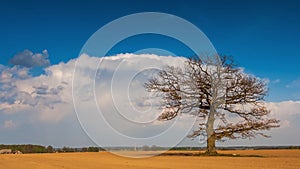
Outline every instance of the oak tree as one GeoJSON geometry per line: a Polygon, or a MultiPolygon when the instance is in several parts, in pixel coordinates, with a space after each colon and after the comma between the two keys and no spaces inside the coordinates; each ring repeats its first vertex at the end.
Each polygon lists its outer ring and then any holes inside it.
{"type": "Polygon", "coordinates": [[[153,92],[162,99],[162,105],[163,113],[159,116],[159,120],[170,120],[181,114],[186,113],[199,117],[199,126],[188,137],[196,137],[200,136],[206,138],[207,147],[206,152],[209,155],[217,155],[215,141],[224,141],[229,139],[246,138],[250,138],[259,135],[267,137],[262,131],[277,127],[279,127],[279,120],[269,117],[271,111],[266,108],[264,101],[264,97],[267,92],[267,85],[264,80],[246,73],[240,68],[236,66],[231,58],[224,56],[216,56],[211,59],[187,59],[183,66],[173,67],[175,66],[167,66],[151,79],[148,80],[144,85],[148,92],[153,92]]]}

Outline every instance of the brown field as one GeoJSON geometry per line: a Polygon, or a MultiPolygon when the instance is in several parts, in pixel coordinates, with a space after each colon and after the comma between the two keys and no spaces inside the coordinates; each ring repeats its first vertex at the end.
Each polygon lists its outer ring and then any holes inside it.
{"type": "MultiPolygon", "coordinates": [[[[107,152],[87,153],[63,153],[41,154],[16,154],[0,155],[0,169],[18,169],[22,168],[37,169],[92,169],[97,168],[110,169],[114,168],[119,169],[169,169],[169,168],[176,169],[227,169],[235,169],[233,168],[242,169],[300,169],[300,150],[237,150],[233,151],[219,151],[219,153],[249,155],[259,155],[264,157],[232,157],[220,156],[214,157],[192,156],[158,156],[147,158],[136,159],[120,157],[107,152]]],[[[170,153],[179,153],[179,151],[170,153]]],[[[185,151],[180,151],[180,153],[184,152],[185,151]]]]}

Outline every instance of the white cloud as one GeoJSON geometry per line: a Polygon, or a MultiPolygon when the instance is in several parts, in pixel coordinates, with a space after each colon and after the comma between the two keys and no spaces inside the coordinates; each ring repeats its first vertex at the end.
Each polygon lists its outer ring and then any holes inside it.
{"type": "MultiPolygon", "coordinates": [[[[161,111],[155,108],[160,104],[156,99],[149,97],[149,93],[145,92],[142,85],[155,71],[150,69],[159,69],[166,65],[171,65],[175,66],[182,65],[185,58],[147,54],[135,55],[137,54],[120,54],[115,56],[102,58],[94,57],[83,54],[79,58],[71,60],[65,63],[62,62],[45,68],[45,74],[34,77],[30,76],[28,68],[23,68],[16,66],[11,68],[1,65],[0,66],[0,116],[12,118],[4,123],[8,126],[12,127],[26,123],[34,124],[39,123],[53,124],[64,123],[69,117],[76,118],[73,106],[72,89],[72,79],[76,61],[76,75],[74,78],[74,93],[77,98],[79,109],[88,114],[90,111],[99,111],[92,105],[95,99],[108,119],[116,122],[116,129],[129,135],[134,136],[140,136],[141,132],[145,136],[152,136],[168,128],[173,123],[163,123],[155,121],[138,128],[134,125],[122,121],[119,113],[130,120],[140,122],[148,122],[153,120],[159,115],[161,111]]],[[[283,131],[291,129],[295,124],[294,117],[300,115],[300,101],[286,101],[284,102],[270,102],[266,104],[271,111],[273,116],[281,120],[281,127],[283,131]]],[[[180,123],[178,130],[185,125],[180,123]]],[[[90,124],[93,125],[102,125],[100,124],[90,124]]]]}
{"type": "Polygon", "coordinates": [[[288,116],[300,114],[300,101],[284,101],[282,102],[268,102],[266,103],[268,108],[272,111],[273,114],[279,117],[283,117],[288,116]]]}
{"type": "Polygon", "coordinates": [[[292,126],[290,125],[294,125],[296,124],[291,124],[291,122],[296,116],[300,116],[300,101],[285,101],[281,102],[267,102],[266,105],[271,112],[271,116],[272,116],[280,120],[281,128],[290,127],[292,126]]]}
{"type": "Polygon", "coordinates": [[[276,79],[272,81],[273,84],[277,84],[281,82],[281,80],[280,79],[276,79]]]}
{"type": "MultiPolygon", "coordinates": [[[[131,54],[120,54],[116,56],[101,58],[93,57],[83,54],[77,59],[70,60],[66,63],[61,63],[44,68],[46,73],[32,78],[28,73],[29,69],[14,66],[12,68],[1,66],[1,82],[0,86],[2,90],[0,97],[0,111],[9,114],[17,114],[20,112],[32,112],[34,119],[47,121],[58,121],[73,113],[72,108],[72,77],[75,66],[75,62],[78,61],[76,72],[80,83],[80,88],[76,88],[75,94],[83,101],[94,100],[94,94],[93,87],[89,82],[93,81],[96,69],[102,74],[96,77],[96,90],[101,90],[109,93],[101,92],[101,104],[110,101],[105,101],[105,97],[111,99],[109,92],[110,85],[109,81],[114,73],[116,84],[114,89],[119,93],[119,101],[126,100],[126,102],[122,102],[120,109],[128,110],[127,113],[133,109],[128,109],[129,101],[133,101],[127,99],[127,90],[123,90],[126,85],[140,85],[138,86],[131,86],[131,96],[136,102],[132,103],[138,108],[142,108],[145,98],[139,98],[140,94],[144,89],[142,87],[143,83],[137,83],[137,80],[133,81],[121,81],[127,78],[135,78],[127,76],[142,70],[146,67],[160,68],[165,64],[175,65],[182,62],[184,58],[175,58],[170,56],[164,57],[148,54],[139,55],[131,54]],[[98,68],[96,66],[100,63],[98,68]]],[[[138,120],[149,118],[153,119],[151,112],[142,115],[144,116],[135,116],[131,112],[127,115],[133,116],[138,120]]],[[[105,104],[106,107],[112,106],[105,104]]]]}
{"type": "Polygon", "coordinates": [[[41,120],[52,120],[56,121],[63,118],[61,116],[62,114],[66,115],[72,113],[68,107],[72,107],[71,102],[72,104],[71,90],[72,72],[74,68],[75,60],[71,60],[67,63],[60,63],[56,65],[51,66],[45,69],[46,73],[39,76],[33,77],[29,76],[28,69],[14,66],[13,68],[6,67],[1,70],[0,74],[1,78],[0,85],[1,94],[0,95],[0,111],[7,114],[16,114],[20,113],[29,112],[26,114],[32,114],[32,119],[41,120]],[[65,111],[64,108],[59,110],[58,107],[61,108],[64,104],[69,111],[65,111]],[[48,115],[52,113],[51,117],[48,115]],[[49,119],[45,118],[49,116],[49,119]]]}

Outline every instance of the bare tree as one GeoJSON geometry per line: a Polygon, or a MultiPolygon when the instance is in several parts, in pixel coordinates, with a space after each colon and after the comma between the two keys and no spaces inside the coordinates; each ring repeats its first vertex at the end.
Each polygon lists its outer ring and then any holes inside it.
{"type": "Polygon", "coordinates": [[[188,113],[199,117],[199,127],[188,136],[194,138],[194,137],[203,136],[206,138],[207,148],[206,153],[209,155],[217,155],[215,141],[224,141],[228,139],[249,138],[259,135],[269,138],[269,136],[260,131],[267,130],[272,128],[279,127],[279,121],[272,118],[268,118],[270,111],[265,107],[263,99],[267,92],[267,87],[266,82],[252,75],[247,74],[241,69],[236,66],[231,58],[224,56],[221,57],[217,56],[212,59],[206,59],[204,63],[201,59],[190,59],[185,62],[183,67],[175,67],[169,66],[162,70],[153,78],[148,81],[144,85],[148,92],[153,92],[157,95],[162,98],[162,105],[163,113],[159,116],[159,120],[170,120],[183,113],[188,113]],[[217,124],[214,122],[218,119],[220,122],[217,124]]]}

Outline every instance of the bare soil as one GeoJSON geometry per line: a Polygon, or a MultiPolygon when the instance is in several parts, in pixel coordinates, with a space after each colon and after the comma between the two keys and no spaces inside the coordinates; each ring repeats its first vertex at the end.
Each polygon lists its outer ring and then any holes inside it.
{"type": "Polygon", "coordinates": [[[300,150],[237,150],[231,151],[218,151],[219,153],[226,154],[234,154],[237,156],[217,156],[213,157],[201,156],[192,156],[191,153],[200,153],[195,151],[170,151],[166,153],[172,153],[177,155],[168,154],[147,158],[136,159],[121,157],[107,152],[87,153],[62,153],[40,154],[12,154],[0,155],[0,169],[17,169],[21,168],[36,169],[64,169],[68,168],[73,169],[93,169],[97,168],[110,169],[116,168],[131,169],[197,169],[263,169],[300,169],[300,150]]]}

